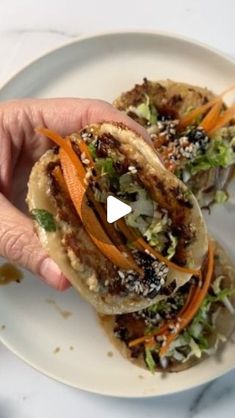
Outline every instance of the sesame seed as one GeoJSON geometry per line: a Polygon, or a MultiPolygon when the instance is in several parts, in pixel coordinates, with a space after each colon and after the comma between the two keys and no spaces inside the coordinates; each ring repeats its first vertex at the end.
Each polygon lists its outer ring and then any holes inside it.
{"type": "Polygon", "coordinates": [[[129,166],[128,169],[132,174],[136,174],[137,172],[137,171],[136,167],[132,166],[129,166]]]}
{"type": "Polygon", "coordinates": [[[89,159],[86,159],[86,158],[81,161],[86,165],[88,165],[90,163],[89,159]]]}
{"type": "Polygon", "coordinates": [[[118,274],[123,280],[125,278],[125,274],[121,271],[119,269],[118,274]]]}

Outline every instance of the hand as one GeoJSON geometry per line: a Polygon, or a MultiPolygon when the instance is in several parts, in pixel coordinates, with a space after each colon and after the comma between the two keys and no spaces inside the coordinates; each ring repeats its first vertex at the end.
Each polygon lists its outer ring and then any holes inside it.
{"type": "Polygon", "coordinates": [[[53,260],[49,258],[41,246],[34,230],[32,221],[27,215],[27,210],[25,202],[28,178],[33,165],[48,148],[52,145],[50,141],[35,134],[35,127],[46,127],[56,131],[63,136],[67,135],[79,130],[87,124],[104,121],[121,121],[149,140],[145,130],[125,115],[116,110],[106,102],[95,100],[71,99],[54,99],[34,100],[26,99],[0,104],[0,254],[12,261],[40,276],[46,283],[59,290],[64,290],[69,287],[69,283],[53,260]]]}

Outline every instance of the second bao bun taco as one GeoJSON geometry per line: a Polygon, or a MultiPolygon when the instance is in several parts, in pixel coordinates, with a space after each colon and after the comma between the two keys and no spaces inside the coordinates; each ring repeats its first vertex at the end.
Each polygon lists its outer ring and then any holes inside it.
{"type": "Polygon", "coordinates": [[[223,101],[226,95],[230,94],[234,91],[235,85],[218,95],[214,94],[206,88],[170,80],[152,81],[145,78],[142,84],[136,84],[132,89],[121,94],[114,102],[114,106],[125,113],[147,129],[157,153],[161,156],[164,165],[186,184],[196,197],[201,207],[208,207],[214,203],[222,203],[228,199],[227,186],[232,174],[235,161],[235,124],[234,120],[235,110],[235,104],[228,108],[223,101]]]}
{"type": "Polygon", "coordinates": [[[122,124],[107,122],[88,126],[77,134],[64,138],[46,129],[41,129],[40,134],[48,135],[58,146],[46,152],[34,166],[29,181],[27,202],[34,219],[39,239],[47,251],[80,294],[95,307],[98,312],[109,314],[120,314],[143,309],[173,294],[193,276],[198,274],[208,249],[206,227],[196,200],[183,183],[163,167],[153,148],[145,142],[143,138],[122,124]],[[111,194],[132,207],[132,213],[110,225],[106,219],[106,200],[111,194]]]}

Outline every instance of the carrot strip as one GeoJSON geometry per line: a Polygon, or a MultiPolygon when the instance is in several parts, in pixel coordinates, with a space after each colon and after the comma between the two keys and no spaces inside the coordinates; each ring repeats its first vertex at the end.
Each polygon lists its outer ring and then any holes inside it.
{"type": "MultiPolygon", "coordinates": [[[[129,251],[122,242],[119,235],[112,225],[106,222],[106,215],[102,205],[93,198],[92,193],[88,193],[89,200],[91,200],[95,207],[100,217],[102,222],[104,221],[103,225],[112,241],[122,252],[126,252],[127,256],[127,258],[131,260],[131,261],[135,266],[135,270],[139,272],[139,275],[143,273],[141,269],[135,262],[135,261],[129,251]]],[[[52,173],[60,187],[64,192],[65,194],[69,195],[69,191],[67,185],[65,181],[60,167],[56,166],[52,173]]]]}
{"type": "Polygon", "coordinates": [[[60,157],[64,176],[70,195],[78,214],[82,220],[84,226],[91,238],[95,244],[106,257],[114,264],[118,266],[123,269],[133,269],[133,263],[118,250],[113,244],[103,229],[98,220],[92,208],[87,205],[85,209],[86,210],[82,210],[82,204],[85,200],[85,195],[86,191],[82,181],[79,177],[75,165],[71,163],[70,157],[67,154],[62,148],[60,151],[60,157]]]}
{"type": "Polygon", "coordinates": [[[230,122],[235,116],[235,105],[232,106],[221,114],[221,115],[218,119],[216,124],[210,129],[210,134],[221,128],[230,122]]]}
{"type": "MultiPolygon", "coordinates": [[[[186,273],[192,274],[200,276],[200,271],[194,269],[186,268],[179,266],[165,258],[162,254],[155,250],[150,246],[141,238],[137,236],[135,232],[131,228],[127,227],[123,220],[119,220],[118,223],[119,227],[128,240],[134,241],[134,243],[139,250],[142,251],[144,250],[148,252],[154,257],[165,263],[169,268],[186,273]]],[[[85,170],[81,162],[73,150],[70,142],[65,140],[54,132],[44,128],[41,128],[36,131],[43,135],[47,136],[63,149],[73,163],[76,168],[78,174],[83,178],[85,174],[85,170]]],[[[89,152],[85,143],[83,147],[90,161],[92,162],[92,158],[89,152]]],[[[104,219],[104,215],[102,214],[102,218],[104,219]]],[[[82,142],[80,140],[80,145],[82,142]]],[[[95,201],[93,200],[93,201],[95,205],[95,201]]]]}
{"type": "Polygon", "coordinates": [[[183,313],[183,315],[178,317],[178,325],[176,333],[168,333],[166,342],[161,348],[159,353],[160,357],[164,356],[169,349],[171,343],[175,340],[178,335],[192,320],[198,311],[208,291],[213,273],[214,261],[214,244],[211,242],[209,242],[208,253],[208,263],[206,276],[202,288],[198,288],[195,293],[191,302],[188,307],[183,313]]]}
{"type": "Polygon", "coordinates": [[[235,84],[224,91],[218,96],[212,99],[212,100],[205,104],[198,107],[187,114],[180,119],[179,128],[181,129],[185,128],[193,122],[196,118],[204,113],[208,110],[215,104],[219,101],[226,95],[232,91],[235,90],[235,84]]]}
{"type": "Polygon", "coordinates": [[[60,189],[64,191],[64,193],[68,195],[69,193],[68,189],[66,184],[60,167],[58,166],[56,166],[53,170],[52,172],[53,176],[60,187],[60,189]]]}
{"type": "MultiPolygon", "coordinates": [[[[141,274],[143,273],[141,269],[135,262],[132,256],[131,256],[130,252],[122,242],[119,235],[115,229],[113,225],[109,224],[106,219],[106,212],[101,204],[94,199],[93,194],[88,191],[88,195],[95,207],[108,234],[113,241],[121,250],[127,254],[129,259],[131,259],[133,264],[135,264],[135,270],[136,270],[141,274]]],[[[95,165],[95,164],[90,152],[89,149],[84,141],[80,140],[78,143],[79,148],[82,154],[83,152],[85,156],[85,158],[89,160],[89,167],[94,169],[95,165]]]]}
{"type": "MultiPolygon", "coordinates": [[[[142,343],[147,343],[148,341],[152,341],[153,338],[157,336],[162,335],[168,331],[169,329],[169,327],[170,321],[168,321],[165,323],[158,329],[150,335],[146,335],[135,339],[129,342],[128,346],[131,348],[142,343]]],[[[193,294],[195,290],[195,285],[192,285],[190,288],[186,301],[183,307],[180,311],[178,315],[180,317],[185,311],[187,309],[192,298],[193,294]]]]}
{"type": "MultiPolygon", "coordinates": [[[[106,237],[109,246],[110,246],[115,250],[116,256],[119,252],[119,267],[124,266],[121,268],[129,269],[133,269],[142,275],[142,271],[131,256],[129,251],[122,243],[119,236],[116,232],[114,228],[106,222],[106,214],[103,208],[100,203],[95,200],[91,192],[87,191],[88,196],[90,200],[91,200],[102,219],[107,231],[115,241],[115,243],[121,247],[121,251],[126,254],[126,256],[119,251],[118,250],[109,239],[104,230],[102,230],[103,234],[103,238],[106,237]]],[[[80,188],[76,191],[80,193],[81,202],[80,200],[80,205],[82,204],[82,200],[86,193],[84,182],[86,171],[82,164],[80,160],[72,148],[71,143],[68,139],[64,139],[59,135],[55,132],[45,128],[41,128],[36,130],[40,134],[48,137],[60,147],[69,158],[73,165],[77,174],[80,176],[79,181],[80,188]]],[[[82,149],[86,156],[92,163],[92,158],[89,153],[89,151],[85,143],[83,144],[86,146],[82,149]]],[[[100,247],[102,243],[101,242],[99,248],[105,255],[109,258],[104,249],[103,248],[103,252],[100,247]]],[[[57,178],[58,182],[62,181],[61,176],[57,174],[57,178]]],[[[100,228],[98,229],[102,229],[94,213],[93,214],[100,228]]],[[[92,239],[94,238],[91,230],[89,234],[92,239]]],[[[87,212],[88,205],[86,209],[84,212],[87,212]]],[[[93,212],[90,207],[90,212],[93,212]]],[[[83,143],[81,140],[79,144],[83,143]]],[[[70,195],[72,199],[72,197],[69,190],[70,195]]],[[[90,230],[92,227],[90,224],[90,230]]],[[[61,172],[62,178],[63,176],[61,172]]],[[[75,204],[76,210],[77,208],[75,204]]],[[[103,240],[101,237],[102,242],[103,240]]]]}
{"type": "Polygon", "coordinates": [[[210,284],[213,272],[214,260],[214,245],[209,241],[208,254],[208,264],[206,277],[202,288],[197,288],[195,293],[195,285],[192,285],[190,289],[185,303],[183,307],[180,311],[177,316],[178,320],[175,322],[179,322],[180,325],[177,330],[177,333],[170,333],[170,328],[168,327],[175,324],[169,321],[163,325],[153,333],[150,335],[146,335],[135,339],[131,341],[128,345],[130,348],[143,343],[150,341],[154,337],[162,335],[166,335],[167,339],[164,345],[160,351],[160,356],[163,356],[167,351],[170,345],[174,340],[183,328],[184,328],[188,325],[196,314],[200,307],[208,291],[210,284]]]}
{"type": "Polygon", "coordinates": [[[129,342],[128,345],[130,348],[138,345],[142,343],[145,343],[149,341],[152,341],[152,338],[156,337],[156,336],[164,334],[168,329],[168,324],[163,324],[162,326],[150,335],[146,335],[135,339],[129,342]]]}
{"type": "Polygon", "coordinates": [[[207,114],[202,121],[199,126],[203,128],[206,132],[209,132],[216,124],[218,120],[222,106],[222,101],[221,99],[217,102],[215,103],[207,114]]]}
{"type": "Polygon", "coordinates": [[[137,264],[133,258],[129,250],[123,243],[118,233],[115,229],[113,225],[109,224],[106,219],[106,213],[104,209],[101,204],[94,199],[94,197],[92,200],[92,194],[88,193],[88,197],[91,198],[94,205],[100,217],[102,223],[105,229],[112,241],[122,252],[126,254],[127,258],[132,262],[134,270],[138,272],[141,276],[143,273],[142,269],[137,265],[137,264]]]}
{"type": "Polygon", "coordinates": [[[55,132],[45,128],[40,128],[35,131],[40,134],[46,136],[50,139],[65,151],[76,168],[78,174],[83,178],[85,175],[85,170],[81,162],[71,146],[71,142],[67,139],[62,138],[62,137],[55,132]]]}
{"type": "Polygon", "coordinates": [[[126,225],[125,220],[121,219],[117,221],[117,224],[123,234],[128,240],[132,242],[135,247],[141,251],[143,251],[143,250],[148,253],[153,257],[159,260],[167,265],[170,269],[186,273],[192,274],[196,276],[201,276],[201,274],[200,270],[192,269],[184,267],[179,266],[176,264],[172,262],[165,257],[159,252],[151,247],[150,245],[146,243],[144,239],[138,236],[134,230],[126,225]]]}

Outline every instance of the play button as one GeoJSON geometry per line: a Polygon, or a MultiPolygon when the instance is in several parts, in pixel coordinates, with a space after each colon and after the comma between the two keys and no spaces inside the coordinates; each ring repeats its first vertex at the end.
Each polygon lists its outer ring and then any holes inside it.
{"type": "Polygon", "coordinates": [[[112,223],[118,220],[131,212],[132,210],[131,206],[130,206],[118,199],[113,196],[108,196],[107,201],[107,221],[108,223],[112,223]]]}

